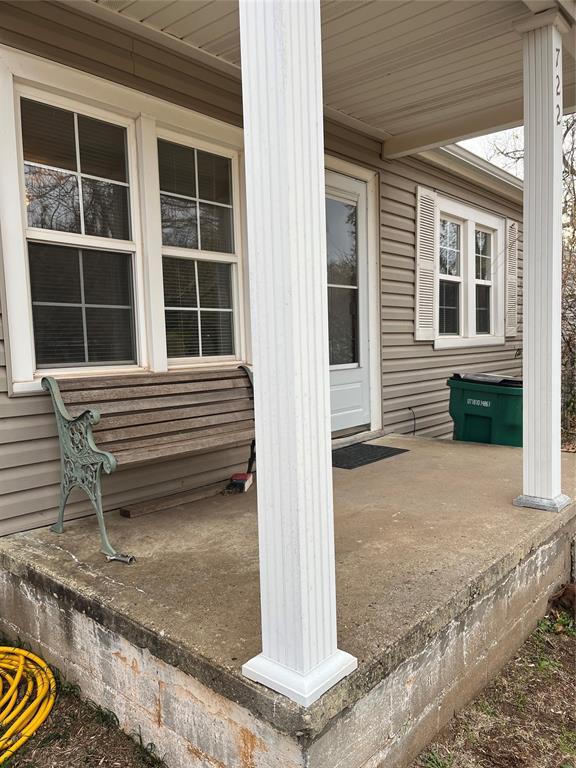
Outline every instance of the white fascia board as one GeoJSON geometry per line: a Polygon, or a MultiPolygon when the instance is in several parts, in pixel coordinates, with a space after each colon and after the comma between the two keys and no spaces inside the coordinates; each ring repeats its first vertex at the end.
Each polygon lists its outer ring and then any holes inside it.
{"type": "Polygon", "coordinates": [[[521,179],[501,169],[460,146],[450,145],[445,147],[428,150],[415,154],[419,158],[457,174],[516,203],[521,204],[523,199],[523,183],[521,179]]]}

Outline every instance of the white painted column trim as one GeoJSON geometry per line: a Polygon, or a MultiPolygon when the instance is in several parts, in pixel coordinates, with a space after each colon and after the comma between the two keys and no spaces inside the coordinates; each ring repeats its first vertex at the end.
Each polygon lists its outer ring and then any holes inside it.
{"type": "Polygon", "coordinates": [[[262,625],[262,652],[243,666],[244,674],[307,707],[358,665],[355,658],[337,648],[330,416],[321,48],[319,0],[240,0],[240,19],[245,138],[248,243],[255,394],[256,439],[258,448],[258,507],[262,625]]]}
{"type": "Polygon", "coordinates": [[[164,309],[162,258],[162,232],[160,206],[160,192],[156,121],[154,117],[141,113],[136,122],[139,188],[142,214],[141,220],[142,232],[142,250],[144,266],[143,272],[144,280],[147,349],[148,353],[148,365],[153,372],[167,371],[167,354],[164,309]]]}
{"type": "Polygon", "coordinates": [[[6,338],[10,347],[7,357],[9,368],[9,384],[30,381],[33,377],[35,362],[32,332],[23,334],[22,329],[32,329],[32,318],[30,292],[28,277],[28,258],[22,206],[22,193],[19,185],[21,152],[19,147],[16,104],[13,74],[4,62],[0,61],[0,230],[4,274],[6,338]]]}
{"type": "Polygon", "coordinates": [[[524,179],[523,360],[524,397],[523,402],[523,494],[514,500],[514,505],[559,511],[571,500],[562,494],[561,477],[561,288],[562,266],[562,41],[560,25],[566,25],[559,14],[546,14],[540,18],[536,15],[522,28],[524,53],[525,175],[524,179]]]}

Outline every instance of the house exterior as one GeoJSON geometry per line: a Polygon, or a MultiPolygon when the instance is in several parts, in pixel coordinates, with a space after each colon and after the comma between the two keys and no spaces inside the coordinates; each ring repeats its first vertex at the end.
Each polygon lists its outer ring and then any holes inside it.
{"type": "MultiPolygon", "coordinates": [[[[248,294],[249,272],[246,254],[243,141],[238,79],[198,67],[180,55],[164,52],[134,31],[121,33],[109,26],[113,17],[91,18],[78,7],[39,3],[5,3],[0,24],[3,66],[22,72],[15,79],[18,156],[17,182],[21,200],[36,193],[37,201],[19,206],[31,239],[22,303],[28,303],[30,335],[4,325],[5,349],[1,410],[3,457],[0,532],[8,533],[51,522],[59,497],[59,451],[50,401],[39,389],[39,377],[56,369],[61,375],[232,365],[251,361],[248,294]],[[85,349],[76,350],[83,323],[67,319],[75,310],[55,305],[74,301],[74,272],[63,278],[42,301],[41,293],[55,258],[62,269],[78,245],[107,245],[103,235],[135,260],[113,273],[128,292],[130,279],[136,284],[124,310],[93,309],[77,309],[78,316],[101,313],[101,344],[111,344],[110,333],[125,334],[124,342],[87,361],[85,349]],[[88,210],[96,198],[79,207],[77,221],[48,219],[56,210],[45,185],[76,178],[62,173],[79,169],[83,195],[90,184],[114,191],[128,190],[90,223],[88,210]],[[202,350],[187,319],[199,313],[182,309],[181,289],[195,269],[200,291],[222,290],[217,307],[203,309],[204,326],[214,317],[222,325],[206,332],[202,350]],[[114,140],[126,141],[127,155],[119,159],[115,170],[104,156],[87,174],[82,168],[83,126],[111,127],[91,148],[97,153],[114,152],[114,140]],[[33,345],[35,361],[24,380],[13,372],[9,350],[33,345]],[[78,141],[79,161],[60,158],[55,147],[69,122],[71,155],[78,141]],[[211,223],[213,242],[201,241],[204,215],[215,212],[231,217],[211,223]],[[208,204],[194,200],[195,163],[199,179],[211,188],[199,194],[220,198],[208,204]],[[200,207],[200,225],[186,217],[186,199],[200,207]],[[190,162],[188,181],[174,175],[177,164],[190,162]],[[95,43],[79,50],[74,27],[95,43]],[[130,199],[130,224],[121,218],[130,199]],[[95,85],[101,89],[96,100],[90,93],[95,85]],[[36,128],[46,126],[43,140],[36,128]],[[53,346],[61,333],[62,347],[53,346]]],[[[521,373],[520,298],[515,289],[521,244],[522,198],[521,183],[456,146],[394,160],[381,159],[381,143],[353,128],[325,120],[325,131],[333,437],[389,431],[444,438],[452,435],[445,381],[454,370],[493,372],[516,376],[521,373]],[[418,273],[426,257],[426,243],[418,244],[428,199],[434,211],[435,300],[429,307],[425,284],[418,286],[418,273]],[[451,261],[445,281],[440,272],[440,217],[461,242],[456,250],[441,251],[462,260],[461,268],[451,261]],[[488,236],[484,287],[476,287],[476,241],[464,243],[464,228],[469,238],[488,236]],[[441,290],[461,293],[461,315],[457,320],[438,305],[441,290]],[[476,332],[476,292],[488,298],[485,324],[476,332]],[[433,313],[433,329],[417,321],[433,313]]],[[[245,461],[246,449],[240,447],[114,475],[107,482],[107,507],[224,481],[245,461]]],[[[68,506],[71,517],[91,512],[80,493],[68,506]]],[[[5,291],[13,289],[11,264],[4,264],[5,291]]],[[[102,265],[89,280],[99,282],[107,268],[102,265]]],[[[4,253],[13,251],[7,235],[4,253]]]]}
{"type": "MultiPolygon", "coordinates": [[[[48,370],[59,377],[144,370],[159,372],[188,365],[225,366],[248,360],[255,367],[255,424],[258,449],[258,502],[262,651],[242,665],[244,675],[307,708],[357,667],[357,659],[337,645],[331,435],[401,429],[446,436],[444,379],[456,368],[519,373],[519,282],[523,277],[524,477],[513,504],[558,512],[571,502],[562,491],[560,444],[561,121],[563,110],[575,108],[574,33],[576,14],[571,0],[499,0],[493,3],[361,3],[268,1],[96,3],[4,3],[0,20],[1,61],[0,210],[7,393],[2,401],[8,462],[3,533],[52,520],[58,483],[53,421],[38,381],[48,370]],[[509,179],[470,167],[463,152],[437,153],[436,147],[525,121],[526,174],[522,212],[519,188],[509,179]]],[[[124,499],[204,484],[229,474],[243,456],[208,455],[193,467],[175,462],[137,475],[111,478],[107,504],[115,507],[124,499]]],[[[75,500],[72,514],[87,510],[75,500]]]]}

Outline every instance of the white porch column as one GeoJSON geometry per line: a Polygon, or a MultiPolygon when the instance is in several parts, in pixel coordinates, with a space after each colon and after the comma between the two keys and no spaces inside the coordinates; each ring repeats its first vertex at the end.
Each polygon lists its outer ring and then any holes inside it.
{"type": "Polygon", "coordinates": [[[562,494],[561,479],[561,287],[562,265],[562,56],[561,26],[565,23],[559,14],[553,11],[537,15],[522,27],[524,51],[525,176],[524,185],[524,302],[523,347],[524,409],[523,494],[513,501],[516,505],[559,511],[571,500],[562,494]]]}
{"type": "Polygon", "coordinates": [[[262,631],[262,653],[244,664],[243,674],[307,706],[357,666],[356,658],[337,649],[329,384],[320,13],[320,0],[240,0],[240,19],[246,171],[248,241],[255,396],[262,631]]]}

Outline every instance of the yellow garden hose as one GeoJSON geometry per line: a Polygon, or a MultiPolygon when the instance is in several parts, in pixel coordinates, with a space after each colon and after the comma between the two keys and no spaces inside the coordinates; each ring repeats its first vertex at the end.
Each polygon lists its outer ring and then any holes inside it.
{"type": "Polygon", "coordinates": [[[37,730],[47,718],[53,706],[56,695],[56,682],[52,672],[44,661],[29,651],[12,647],[0,647],[0,765],[8,760],[37,730]]]}

